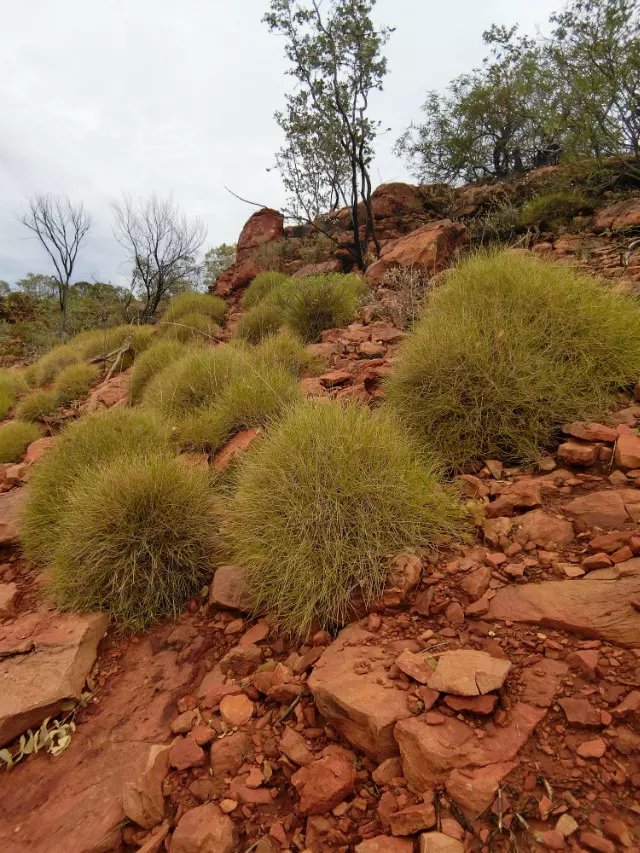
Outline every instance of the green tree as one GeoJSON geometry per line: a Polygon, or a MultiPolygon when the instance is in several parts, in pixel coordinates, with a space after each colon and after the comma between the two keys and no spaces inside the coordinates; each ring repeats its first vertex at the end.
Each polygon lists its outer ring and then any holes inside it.
{"type": "Polygon", "coordinates": [[[354,238],[354,260],[364,270],[367,242],[372,239],[377,245],[371,212],[371,183],[369,170],[379,123],[368,116],[371,92],[381,89],[387,66],[381,51],[392,31],[388,28],[376,29],[370,16],[376,0],[329,0],[324,4],[319,0],[271,0],[270,12],[263,18],[271,31],[283,35],[286,41],[285,54],[292,66],[288,72],[296,81],[294,91],[286,96],[286,109],[275,116],[285,133],[286,143],[279,153],[277,162],[290,197],[291,215],[300,220],[313,222],[323,206],[331,210],[345,201],[351,209],[354,238]],[[360,201],[364,209],[364,223],[361,216],[360,201]]]}
{"type": "Polygon", "coordinates": [[[17,289],[25,294],[37,299],[51,299],[55,298],[57,290],[56,282],[50,275],[36,274],[29,272],[25,277],[16,281],[15,285],[17,289]]]}
{"type": "Polygon", "coordinates": [[[236,256],[236,245],[223,243],[215,247],[210,248],[205,254],[202,275],[206,287],[215,282],[219,276],[235,262],[236,256]]]}
{"type": "Polygon", "coordinates": [[[562,12],[552,15],[553,36],[548,48],[548,54],[556,69],[558,79],[564,81],[564,91],[568,103],[565,146],[569,154],[599,157],[622,154],[630,155],[637,161],[640,156],[640,0],[573,0],[562,12]]]}

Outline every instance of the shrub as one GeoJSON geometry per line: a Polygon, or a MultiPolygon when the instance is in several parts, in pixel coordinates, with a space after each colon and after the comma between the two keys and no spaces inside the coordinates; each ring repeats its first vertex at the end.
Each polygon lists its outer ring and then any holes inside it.
{"type": "Polygon", "coordinates": [[[389,269],[383,278],[379,301],[376,306],[376,313],[381,319],[388,320],[401,329],[410,328],[416,321],[421,311],[429,285],[429,276],[422,268],[411,265],[402,267],[396,267],[389,269]]]}
{"type": "Polygon", "coordinates": [[[60,371],[52,386],[52,391],[58,406],[66,405],[85,396],[101,375],[100,369],[95,365],[83,363],[77,363],[68,366],[60,371]]]}
{"type": "Polygon", "coordinates": [[[47,390],[37,389],[21,400],[16,407],[15,413],[16,417],[24,421],[34,422],[45,420],[55,415],[58,408],[56,393],[52,390],[47,390]]]}
{"type": "Polygon", "coordinates": [[[287,262],[296,258],[299,249],[300,241],[284,238],[279,240],[270,240],[261,244],[253,253],[252,259],[259,269],[266,271],[282,271],[286,269],[287,262]]]}
{"type": "Polygon", "coordinates": [[[543,230],[553,230],[570,222],[575,216],[593,213],[594,203],[582,194],[572,191],[559,191],[535,196],[524,204],[519,217],[520,225],[525,228],[535,226],[543,230]]]}
{"type": "Polygon", "coordinates": [[[268,366],[264,364],[249,370],[229,383],[212,406],[186,418],[182,423],[178,431],[181,447],[215,452],[237,431],[266,424],[281,414],[285,408],[303,397],[294,377],[280,366],[268,366]]]}
{"type": "Polygon", "coordinates": [[[277,288],[276,297],[283,306],[285,324],[305,341],[310,342],[317,341],[323,330],[346,325],[353,319],[358,303],[366,289],[362,279],[354,275],[329,274],[290,280],[277,288]]]}
{"type": "Polygon", "coordinates": [[[185,316],[194,314],[203,315],[210,318],[214,323],[219,324],[223,322],[227,308],[226,303],[219,297],[202,293],[189,291],[176,295],[171,301],[162,318],[162,322],[174,322],[185,316]]]}
{"type": "Polygon", "coordinates": [[[40,387],[51,383],[62,369],[68,365],[76,363],[80,361],[80,357],[75,346],[71,344],[62,344],[54,348],[39,359],[34,365],[30,375],[32,375],[34,384],[40,387]]]}
{"type": "Polygon", "coordinates": [[[209,406],[232,380],[244,371],[249,357],[240,349],[226,345],[221,345],[213,348],[197,350],[168,365],[155,376],[149,383],[143,394],[143,404],[160,412],[165,416],[180,418],[195,410],[209,406]]]}
{"type": "Polygon", "coordinates": [[[211,342],[220,336],[221,328],[212,318],[200,313],[193,312],[181,316],[169,324],[163,325],[162,330],[163,337],[185,343],[190,341],[197,342],[211,342]]]}
{"type": "Polygon", "coordinates": [[[320,373],[327,366],[322,358],[311,355],[303,343],[297,336],[285,329],[276,334],[272,334],[265,337],[255,351],[256,361],[274,365],[279,365],[293,375],[300,376],[305,372],[312,373],[320,373]]]}
{"type": "Polygon", "coordinates": [[[155,620],[178,616],[185,603],[206,585],[210,577],[214,538],[217,531],[210,481],[207,472],[187,467],[170,456],[154,456],[134,460],[119,458],[94,471],[88,471],[75,481],[70,493],[54,558],[48,573],[49,589],[58,605],[65,609],[83,612],[102,610],[108,612],[118,625],[127,629],[142,629],[155,620]]]}
{"type": "Polygon", "coordinates": [[[23,547],[28,558],[37,562],[48,562],[56,546],[60,521],[66,509],[69,492],[77,477],[85,471],[92,471],[100,464],[117,457],[141,455],[163,451],[169,446],[168,431],[157,416],[149,412],[118,407],[107,411],[90,414],[72,423],[61,432],[52,448],[34,469],[30,479],[28,494],[22,521],[21,536],[23,547]]]}
{"type": "Polygon", "coordinates": [[[158,340],[144,352],[140,356],[134,363],[131,375],[130,396],[132,403],[140,402],[144,390],[153,377],[165,367],[185,355],[185,347],[177,341],[165,340],[158,340]]]}
{"type": "Polygon", "coordinates": [[[289,410],[250,454],[246,454],[240,465],[236,490],[226,527],[231,557],[245,570],[248,589],[255,611],[273,613],[281,629],[303,635],[316,620],[328,627],[342,624],[352,613],[353,601],[360,597],[369,602],[381,593],[388,575],[389,560],[403,549],[432,546],[440,535],[451,532],[462,516],[457,501],[439,485],[432,463],[416,457],[410,440],[391,417],[371,413],[364,407],[307,401],[289,410]]]}
{"type": "Polygon", "coordinates": [[[244,293],[243,300],[243,308],[250,309],[254,307],[259,303],[277,286],[287,280],[287,276],[283,273],[275,271],[266,271],[258,274],[251,282],[244,293]]]}
{"type": "Polygon", "coordinates": [[[34,424],[25,422],[18,420],[13,420],[0,426],[0,463],[17,463],[21,461],[28,446],[34,441],[40,437],[40,429],[34,424]]]}
{"type": "Polygon", "coordinates": [[[405,345],[385,388],[386,401],[402,415],[423,444],[437,450],[448,467],[458,470],[479,459],[498,458],[511,462],[530,462],[552,443],[560,426],[566,421],[601,417],[611,402],[611,393],[640,376],[640,305],[637,299],[612,292],[605,284],[574,270],[517,251],[476,255],[449,273],[445,284],[431,292],[424,315],[405,345]]]}
{"type": "Polygon", "coordinates": [[[317,231],[302,240],[298,254],[299,259],[305,264],[313,264],[328,261],[332,259],[336,244],[328,235],[319,231],[317,231]]]}
{"type": "Polygon", "coordinates": [[[284,324],[282,309],[277,305],[262,301],[241,316],[233,332],[234,336],[251,343],[257,344],[268,335],[276,333],[284,324]]]}

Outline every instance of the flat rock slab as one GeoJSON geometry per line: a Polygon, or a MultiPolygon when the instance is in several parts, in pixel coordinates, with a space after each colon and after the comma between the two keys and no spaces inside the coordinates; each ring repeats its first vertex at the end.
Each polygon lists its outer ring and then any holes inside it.
{"type": "Polygon", "coordinates": [[[505,587],[499,590],[491,601],[487,618],[540,625],[568,630],[581,636],[600,639],[628,647],[640,646],[640,614],[631,603],[640,596],[640,575],[632,575],[627,577],[554,581],[505,587]]]}
{"type": "Polygon", "coordinates": [[[0,546],[10,546],[18,543],[19,536],[19,529],[20,517],[25,498],[25,490],[21,488],[17,488],[5,493],[0,494],[0,546]]]}
{"type": "Polygon", "coordinates": [[[440,692],[462,696],[479,696],[498,689],[502,686],[512,665],[508,660],[491,657],[487,652],[472,650],[444,651],[437,659],[435,669],[427,682],[429,687],[440,692]]]}
{"type": "Polygon", "coordinates": [[[54,716],[60,709],[65,700],[79,698],[96,656],[98,643],[106,631],[108,617],[104,614],[77,615],[53,611],[45,613],[32,613],[13,621],[0,630],[0,682],[3,688],[0,692],[0,746],[4,745],[28,729],[39,725],[45,717],[54,716]]]}
{"type": "Polygon", "coordinates": [[[426,715],[404,719],[396,724],[394,734],[399,745],[404,775],[413,791],[425,792],[442,783],[455,791],[460,805],[473,811],[480,803],[489,805],[501,779],[512,769],[512,761],[546,713],[545,709],[519,702],[514,706],[511,719],[506,726],[500,727],[491,722],[484,726],[485,735],[481,740],[476,737],[475,729],[459,719],[448,717],[439,725],[430,725],[426,715]],[[466,776],[470,787],[466,788],[459,774],[466,776]],[[483,768],[483,772],[475,773],[477,768],[483,768]],[[490,779],[491,785],[485,784],[490,779]]]}
{"type": "Polygon", "coordinates": [[[407,693],[396,685],[389,677],[387,667],[395,661],[398,654],[376,635],[354,624],[342,630],[336,639],[324,652],[316,664],[308,682],[320,714],[353,745],[378,762],[398,754],[398,746],[393,735],[393,727],[398,720],[411,716],[407,701],[407,693]]]}

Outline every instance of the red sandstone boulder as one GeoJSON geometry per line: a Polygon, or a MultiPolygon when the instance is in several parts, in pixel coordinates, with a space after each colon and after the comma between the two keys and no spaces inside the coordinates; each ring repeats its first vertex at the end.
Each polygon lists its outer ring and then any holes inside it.
{"type": "Polygon", "coordinates": [[[283,225],[284,217],[282,213],[276,210],[264,207],[260,209],[250,216],[243,228],[237,241],[237,259],[243,259],[264,243],[282,239],[284,235],[283,225]]]}
{"type": "Polygon", "coordinates": [[[371,194],[371,202],[373,217],[377,220],[418,213],[423,210],[423,203],[419,188],[410,184],[399,182],[392,182],[379,185],[371,194]]]}
{"type": "Polygon", "coordinates": [[[519,520],[515,539],[523,544],[530,541],[542,547],[548,547],[552,545],[560,546],[565,545],[572,541],[574,537],[573,525],[565,519],[554,516],[541,509],[535,509],[522,516],[519,520]]]}
{"type": "Polygon", "coordinates": [[[214,804],[204,804],[186,812],[180,819],[174,833],[169,847],[170,853],[235,853],[238,849],[238,838],[233,821],[214,804]]]}
{"type": "Polygon", "coordinates": [[[615,451],[615,462],[619,467],[627,469],[636,469],[640,468],[640,436],[633,433],[619,435],[617,441],[615,451]]]}
{"type": "Polygon", "coordinates": [[[613,204],[606,207],[595,213],[592,225],[592,228],[596,233],[608,230],[623,230],[640,226],[640,197],[634,197],[613,204]]]}
{"type": "Polygon", "coordinates": [[[429,223],[411,232],[406,236],[389,242],[383,247],[380,258],[366,270],[366,277],[369,284],[376,285],[381,282],[387,271],[395,267],[412,266],[420,268],[430,276],[434,275],[445,267],[455,250],[465,245],[468,241],[467,231],[462,223],[445,219],[429,223]]]}
{"type": "Polygon", "coordinates": [[[602,491],[577,497],[564,506],[565,512],[583,527],[599,527],[605,529],[616,529],[630,520],[622,497],[619,492],[611,491],[602,491]]]}

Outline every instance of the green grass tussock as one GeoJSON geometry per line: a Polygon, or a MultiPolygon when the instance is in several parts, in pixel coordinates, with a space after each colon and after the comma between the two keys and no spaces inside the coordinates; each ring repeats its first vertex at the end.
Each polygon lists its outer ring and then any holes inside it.
{"type": "Polygon", "coordinates": [[[323,330],[346,325],[353,320],[359,301],[367,289],[359,276],[349,275],[329,274],[289,280],[281,292],[281,298],[284,303],[286,325],[304,341],[311,343],[318,340],[323,330]]]}
{"type": "Polygon", "coordinates": [[[144,392],[142,400],[144,406],[158,410],[164,417],[181,418],[195,410],[209,406],[232,380],[245,371],[248,357],[242,349],[225,345],[220,345],[215,347],[190,352],[178,361],[170,363],[151,380],[144,392]]]}
{"type": "Polygon", "coordinates": [[[213,405],[186,418],[180,425],[178,431],[181,448],[215,453],[236,432],[247,428],[261,426],[271,422],[293,403],[302,400],[302,394],[294,377],[280,366],[259,364],[234,380],[224,389],[213,405]]]}
{"type": "Polygon", "coordinates": [[[253,344],[258,344],[267,336],[277,333],[284,324],[282,309],[276,304],[272,304],[265,300],[244,313],[240,318],[232,333],[235,337],[253,344]]]}
{"type": "Polygon", "coordinates": [[[187,349],[177,341],[165,340],[157,340],[135,360],[132,370],[130,388],[130,398],[132,403],[138,403],[142,398],[144,390],[153,377],[168,365],[176,361],[185,355],[187,349]]]}
{"type": "Polygon", "coordinates": [[[72,423],[61,432],[52,448],[32,472],[22,521],[21,536],[23,548],[28,558],[36,562],[47,563],[56,548],[60,521],[66,509],[69,492],[75,481],[85,470],[93,471],[95,467],[116,457],[132,457],[169,450],[168,430],[159,417],[152,412],[118,407],[107,411],[90,414],[72,423]]]}
{"type": "Polygon", "coordinates": [[[0,426],[0,463],[17,463],[21,461],[27,448],[30,444],[41,436],[40,429],[34,424],[25,422],[18,420],[13,420],[0,426]]]}
{"type": "Polygon", "coordinates": [[[572,269],[519,252],[477,254],[449,272],[445,283],[431,292],[422,318],[403,347],[394,370],[385,385],[385,403],[399,413],[423,445],[438,452],[446,466],[457,471],[480,459],[497,458],[510,462],[531,462],[556,439],[561,425],[568,420],[601,418],[612,402],[612,394],[640,376],[640,300],[614,292],[607,285],[572,269]]]}
{"type": "Polygon", "coordinates": [[[581,193],[573,191],[557,191],[536,196],[527,201],[523,206],[519,216],[519,225],[525,228],[534,226],[546,230],[552,230],[569,223],[575,216],[590,214],[594,211],[594,203],[581,193]]]}
{"type": "Polygon", "coordinates": [[[433,463],[415,454],[411,441],[393,418],[355,405],[307,401],[290,409],[240,463],[236,492],[232,499],[225,528],[231,558],[245,569],[249,592],[256,612],[273,612],[281,629],[303,635],[317,619],[324,626],[342,625],[349,617],[354,596],[369,601],[380,594],[387,580],[390,559],[402,550],[432,546],[440,535],[453,532],[463,516],[458,500],[440,485],[433,463]]]}
{"type": "Polygon", "coordinates": [[[174,322],[186,316],[194,314],[203,315],[210,318],[215,324],[222,324],[226,313],[227,307],[226,303],[218,296],[189,291],[176,295],[171,301],[162,318],[162,322],[174,322]]]}
{"type": "Polygon", "coordinates": [[[58,409],[58,405],[56,395],[53,390],[47,390],[37,389],[20,400],[15,409],[15,414],[18,419],[25,421],[33,422],[42,421],[55,415],[58,409]]]}
{"type": "Polygon", "coordinates": [[[265,337],[255,351],[257,361],[280,366],[295,376],[299,376],[305,373],[319,374],[326,368],[326,362],[321,358],[311,355],[302,342],[296,335],[285,329],[277,333],[265,337]]]}
{"type": "Polygon", "coordinates": [[[29,387],[22,370],[9,370],[0,368],[0,419],[5,417],[15,404],[18,397],[23,394],[28,392],[29,387]]]}
{"type": "Polygon", "coordinates": [[[52,386],[52,391],[58,406],[65,406],[86,396],[93,385],[97,382],[101,375],[100,369],[95,365],[83,363],[68,365],[57,376],[52,386]]]}
{"type": "Polygon", "coordinates": [[[160,619],[178,616],[185,603],[208,583],[211,572],[211,559],[217,527],[210,481],[207,473],[184,465],[171,456],[150,456],[134,460],[119,458],[94,471],[90,470],[76,480],[70,493],[54,558],[48,572],[48,588],[58,606],[70,610],[84,612],[99,610],[108,612],[121,628],[139,630],[160,619]]]}
{"type": "Polygon", "coordinates": [[[221,333],[221,329],[217,322],[207,315],[196,312],[190,312],[168,323],[162,325],[161,331],[164,338],[176,340],[183,343],[191,342],[214,343],[221,333]]]}
{"type": "Polygon", "coordinates": [[[55,347],[39,359],[33,366],[29,374],[33,379],[33,383],[40,387],[47,385],[53,381],[61,370],[69,365],[80,361],[80,356],[75,345],[67,343],[55,347]]]}
{"type": "Polygon", "coordinates": [[[265,298],[272,290],[286,281],[288,277],[283,273],[275,271],[260,272],[251,282],[248,286],[243,297],[243,308],[246,310],[253,308],[265,298]]]}
{"type": "Polygon", "coordinates": [[[151,343],[155,332],[154,326],[144,325],[123,324],[118,326],[102,329],[97,329],[83,332],[71,339],[68,345],[74,348],[82,359],[87,360],[109,355],[120,349],[128,338],[130,348],[121,361],[120,369],[123,370],[130,366],[140,353],[144,352],[151,343]]]}

